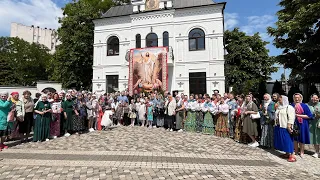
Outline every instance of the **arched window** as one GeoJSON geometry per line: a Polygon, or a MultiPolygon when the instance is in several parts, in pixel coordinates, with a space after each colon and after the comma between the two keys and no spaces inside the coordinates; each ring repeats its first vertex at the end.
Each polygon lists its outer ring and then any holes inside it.
{"type": "Polygon", "coordinates": [[[113,36],[109,38],[107,42],[107,56],[115,56],[119,55],[119,41],[118,37],[114,36],[113,36]]]}
{"type": "Polygon", "coordinates": [[[147,35],[146,38],[146,47],[158,47],[158,38],[157,34],[153,33],[151,33],[147,35]]]}
{"type": "Polygon", "coordinates": [[[136,48],[141,48],[141,36],[142,35],[138,34],[136,36],[136,48]]]}
{"type": "Polygon", "coordinates": [[[166,30],[163,34],[163,45],[164,47],[168,47],[169,45],[169,34],[166,30]]]}
{"type": "Polygon", "coordinates": [[[203,50],[205,49],[205,34],[203,30],[198,28],[196,28],[192,30],[189,33],[189,49],[190,51],[203,50]]]}

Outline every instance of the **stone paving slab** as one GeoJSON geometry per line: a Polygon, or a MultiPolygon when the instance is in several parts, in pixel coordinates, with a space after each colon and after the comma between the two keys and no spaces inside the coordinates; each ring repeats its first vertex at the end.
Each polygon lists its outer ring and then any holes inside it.
{"type": "Polygon", "coordinates": [[[296,163],[289,163],[285,160],[278,158],[279,152],[275,151],[269,151],[258,148],[252,148],[246,145],[237,143],[230,139],[195,133],[187,133],[169,132],[162,129],[150,129],[138,127],[119,127],[109,131],[96,132],[59,138],[48,142],[36,143],[28,143],[14,146],[0,152],[0,179],[122,179],[203,179],[309,179],[320,179],[320,159],[315,159],[307,155],[303,159],[299,158],[296,163]]]}

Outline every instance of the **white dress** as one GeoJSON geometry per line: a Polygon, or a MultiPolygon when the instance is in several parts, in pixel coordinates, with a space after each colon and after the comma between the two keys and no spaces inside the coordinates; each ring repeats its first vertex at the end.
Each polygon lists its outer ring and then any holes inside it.
{"type": "Polygon", "coordinates": [[[145,104],[141,104],[138,111],[139,116],[139,120],[146,120],[146,116],[145,118],[146,112],[146,105],[145,104]]]}

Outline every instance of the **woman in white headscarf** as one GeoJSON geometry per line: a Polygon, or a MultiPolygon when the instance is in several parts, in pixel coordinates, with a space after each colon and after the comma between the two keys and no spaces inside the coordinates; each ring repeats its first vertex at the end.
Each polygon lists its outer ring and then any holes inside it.
{"type": "Polygon", "coordinates": [[[289,105],[289,101],[287,96],[279,96],[278,99],[278,103],[279,105],[275,113],[275,118],[274,139],[274,145],[275,149],[277,149],[281,151],[284,151],[286,154],[281,155],[280,157],[284,158],[288,158],[289,163],[290,162],[295,162],[296,158],[293,154],[294,151],[293,136],[290,135],[293,131],[293,126],[295,119],[295,109],[291,106],[289,105]]]}
{"type": "Polygon", "coordinates": [[[272,148],[273,146],[273,133],[274,135],[273,129],[275,114],[275,104],[272,100],[270,95],[269,94],[265,94],[264,96],[264,100],[261,106],[261,117],[260,122],[262,130],[261,137],[260,145],[265,147],[272,148]]]}
{"type": "Polygon", "coordinates": [[[36,118],[34,125],[34,131],[33,140],[34,142],[45,141],[43,140],[49,141],[50,133],[50,123],[52,119],[52,111],[50,103],[48,101],[46,93],[41,96],[41,101],[38,102],[34,110],[37,115],[36,118]]]}

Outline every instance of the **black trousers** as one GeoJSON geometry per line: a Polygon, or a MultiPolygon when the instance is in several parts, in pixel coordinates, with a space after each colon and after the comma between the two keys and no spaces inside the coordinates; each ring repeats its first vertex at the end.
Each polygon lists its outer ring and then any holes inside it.
{"type": "Polygon", "coordinates": [[[171,116],[168,115],[167,117],[168,127],[169,129],[173,129],[174,127],[174,116],[173,115],[171,116]]]}

